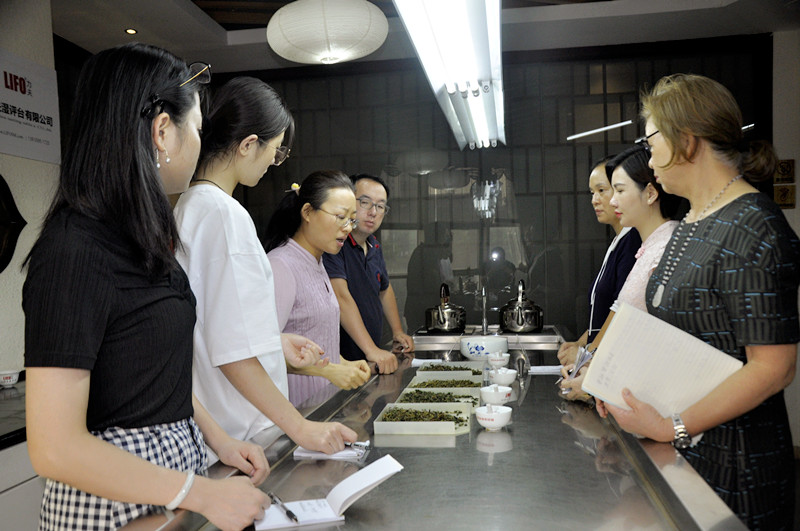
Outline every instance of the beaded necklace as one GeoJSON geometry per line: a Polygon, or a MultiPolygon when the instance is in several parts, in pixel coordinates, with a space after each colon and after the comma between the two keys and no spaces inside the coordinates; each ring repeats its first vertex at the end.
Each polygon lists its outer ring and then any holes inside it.
{"type": "MultiPolygon", "coordinates": [[[[675,251],[677,244],[677,237],[672,237],[665,264],[665,270],[664,275],[657,288],[652,302],[653,306],[657,308],[661,303],[665,288],[687,248],[689,242],[695,233],[700,221],[708,210],[720,199],[725,192],[732,184],[740,179],[743,175],[739,174],[729,181],[717,195],[711,200],[692,224],[686,237],[682,239],[681,248],[675,257],[675,251]]],[[[681,221],[679,227],[675,232],[676,236],[681,228],[686,222],[687,213],[681,221]]]]}

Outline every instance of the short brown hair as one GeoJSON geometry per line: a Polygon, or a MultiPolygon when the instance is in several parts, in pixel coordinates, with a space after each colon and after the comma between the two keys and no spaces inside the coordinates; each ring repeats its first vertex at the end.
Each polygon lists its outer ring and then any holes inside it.
{"type": "Polygon", "coordinates": [[[706,140],[720,159],[734,167],[752,181],[767,180],[774,174],[778,159],[770,143],[762,141],[747,142],[743,137],[741,112],[732,94],[721,84],[704,76],[687,74],[674,74],[660,79],[652,90],[641,94],[642,107],[641,115],[644,120],[651,119],[660,133],[672,148],[672,155],[666,167],[673,166],[678,159],[691,161],[694,156],[681,141],[681,135],[685,134],[706,140]]]}

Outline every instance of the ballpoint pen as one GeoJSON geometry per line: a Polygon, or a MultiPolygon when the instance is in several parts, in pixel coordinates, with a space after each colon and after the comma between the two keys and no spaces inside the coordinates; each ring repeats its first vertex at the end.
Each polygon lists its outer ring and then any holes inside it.
{"type": "Polygon", "coordinates": [[[281,510],[282,510],[289,519],[295,523],[298,523],[298,519],[296,515],[283,503],[277,495],[272,492],[268,492],[268,495],[274,504],[277,504],[281,510]]]}

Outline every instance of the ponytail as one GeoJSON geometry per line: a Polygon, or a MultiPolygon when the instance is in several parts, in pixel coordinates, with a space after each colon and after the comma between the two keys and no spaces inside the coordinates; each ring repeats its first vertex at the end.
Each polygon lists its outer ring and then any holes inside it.
{"type": "Polygon", "coordinates": [[[277,209],[270,218],[267,229],[267,236],[264,245],[266,252],[270,251],[285,244],[299,229],[301,220],[301,211],[303,204],[300,199],[298,193],[294,190],[290,190],[281,200],[277,209]]]}
{"type": "Polygon", "coordinates": [[[304,179],[299,189],[292,188],[280,202],[277,209],[273,214],[268,223],[267,234],[264,245],[267,252],[283,245],[299,230],[301,222],[301,212],[304,205],[308,203],[315,209],[319,209],[327,199],[331,190],[345,188],[355,193],[355,187],[349,178],[339,170],[321,170],[312,173],[304,179]]]}

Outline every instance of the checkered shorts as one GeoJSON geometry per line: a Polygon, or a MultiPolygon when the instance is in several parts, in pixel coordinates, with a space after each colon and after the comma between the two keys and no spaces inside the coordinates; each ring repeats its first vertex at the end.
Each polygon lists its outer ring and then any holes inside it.
{"type": "MultiPolygon", "coordinates": [[[[119,502],[89,494],[63,483],[47,479],[40,512],[39,529],[48,531],[75,529],[90,531],[114,530],[140,516],[165,511],[163,506],[144,505],[119,502]]],[[[193,470],[198,474],[204,473],[207,467],[207,457],[202,435],[193,419],[189,418],[177,422],[140,428],[128,429],[113,427],[101,432],[91,432],[97,437],[160,466],[182,471],[193,470]]]]}

